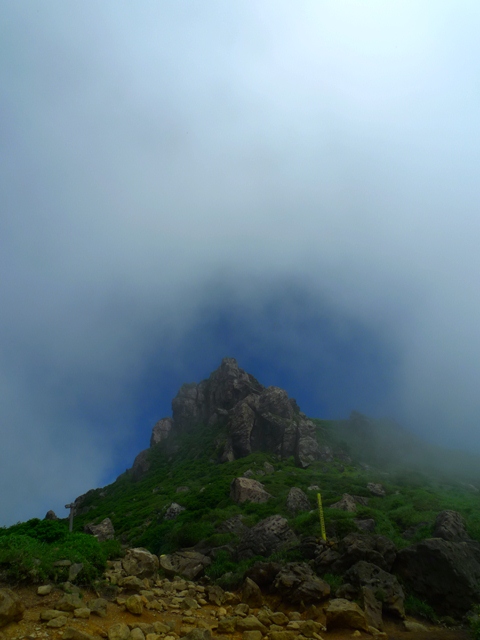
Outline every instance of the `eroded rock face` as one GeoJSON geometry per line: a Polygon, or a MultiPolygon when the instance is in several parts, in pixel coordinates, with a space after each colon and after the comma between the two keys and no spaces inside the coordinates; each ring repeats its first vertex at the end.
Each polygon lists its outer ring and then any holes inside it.
{"type": "Polygon", "coordinates": [[[174,423],[173,418],[167,417],[158,421],[153,427],[150,442],[150,447],[151,447],[167,439],[173,427],[174,423]]]}
{"type": "Polygon", "coordinates": [[[115,531],[112,523],[110,518],[105,518],[103,521],[96,525],[92,523],[87,524],[84,528],[84,532],[95,536],[101,542],[108,540],[114,539],[115,535],[115,531]]]}
{"type": "Polygon", "coordinates": [[[367,483],[367,488],[372,495],[376,497],[385,497],[386,493],[384,488],[381,484],[377,483],[367,483]]]}
{"type": "Polygon", "coordinates": [[[278,573],[275,579],[274,586],[275,590],[288,602],[309,604],[318,602],[329,597],[330,593],[330,586],[315,574],[308,564],[304,563],[287,563],[278,573]]]}
{"type": "MultiPolygon", "coordinates": [[[[175,433],[185,433],[203,424],[211,425],[221,422],[227,426],[228,436],[221,459],[225,462],[244,457],[255,451],[271,452],[283,458],[294,456],[298,465],[304,467],[321,458],[322,453],[317,443],[314,424],[301,413],[297,404],[284,390],[277,387],[264,387],[251,375],[241,369],[234,358],[225,358],[218,369],[211,374],[209,378],[198,383],[183,384],[172,403],[173,418],[161,419],[152,430],[151,446],[163,441],[175,433]]],[[[136,464],[145,466],[145,461],[141,458],[136,464]]]]}
{"type": "Polygon", "coordinates": [[[449,541],[458,542],[470,539],[466,531],[464,518],[457,512],[452,510],[446,510],[439,513],[436,519],[432,537],[439,538],[449,541]]]}
{"type": "Polygon", "coordinates": [[[185,511],[185,507],[182,506],[177,503],[173,502],[172,502],[167,509],[165,513],[164,518],[166,520],[171,520],[176,519],[181,512],[185,511]]]}
{"type": "Polygon", "coordinates": [[[0,589],[0,627],[5,626],[11,622],[18,621],[22,619],[25,608],[25,606],[18,596],[10,589],[0,589]]]}
{"type": "Polygon", "coordinates": [[[356,503],[354,497],[346,493],[342,495],[341,500],[329,506],[331,508],[349,512],[353,512],[357,510],[356,503]]]}
{"type": "Polygon", "coordinates": [[[398,554],[394,567],[395,572],[405,581],[410,588],[444,615],[458,616],[464,614],[470,607],[480,599],[480,544],[472,541],[454,542],[448,541],[438,538],[431,538],[401,550],[398,554]]]}
{"type": "Polygon", "coordinates": [[[211,564],[210,558],[198,552],[192,551],[179,551],[172,554],[164,555],[160,557],[160,565],[167,576],[172,577],[176,575],[181,575],[190,580],[194,580],[203,574],[205,568],[211,564]]]}
{"type": "Polygon", "coordinates": [[[130,472],[134,481],[138,481],[145,477],[148,472],[150,468],[149,454],[149,450],[147,449],[140,452],[136,457],[130,472]]]}
{"type": "Polygon", "coordinates": [[[285,518],[279,515],[275,515],[264,519],[247,532],[240,542],[237,548],[237,556],[239,560],[251,558],[256,555],[261,555],[266,557],[270,556],[273,552],[289,548],[298,543],[298,539],[285,518]]]}
{"type": "Polygon", "coordinates": [[[233,480],[230,486],[230,497],[237,503],[249,502],[256,503],[263,503],[268,501],[272,496],[268,493],[260,482],[251,478],[240,477],[233,480]]]}
{"type": "Polygon", "coordinates": [[[47,520],[57,520],[59,519],[53,510],[49,510],[46,514],[44,519],[47,520]]]}
{"type": "Polygon", "coordinates": [[[369,587],[374,593],[381,594],[382,600],[383,610],[402,618],[405,618],[404,601],[404,592],[397,579],[394,575],[389,573],[370,563],[364,561],[360,561],[354,565],[345,573],[344,580],[360,590],[363,587],[369,587]]]}

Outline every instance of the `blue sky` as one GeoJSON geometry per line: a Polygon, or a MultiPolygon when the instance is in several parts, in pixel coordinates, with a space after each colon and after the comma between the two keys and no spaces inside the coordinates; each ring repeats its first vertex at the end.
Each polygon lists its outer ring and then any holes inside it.
{"type": "Polygon", "coordinates": [[[182,382],[204,379],[229,354],[263,383],[284,386],[308,414],[321,417],[346,417],[353,408],[375,416],[388,415],[433,442],[479,452],[480,307],[478,292],[480,110],[479,49],[480,6],[474,2],[354,0],[205,2],[195,0],[43,2],[5,0],[0,8],[0,275],[0,479],[3,487],[0,526],[56,510],[90,488],[112,481],[148,443],[152,423],[170,412],[170,402],[182,382]]]}

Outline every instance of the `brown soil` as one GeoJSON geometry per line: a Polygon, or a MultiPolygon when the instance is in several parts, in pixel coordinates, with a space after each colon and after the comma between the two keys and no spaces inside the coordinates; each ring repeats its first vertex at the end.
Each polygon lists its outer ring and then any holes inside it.
{"type": "MultiPolygon", "coordinates": [[[[37,596],[36,587],[31,587],[17,587],[13,589],[22,600],[26,607],[23,619],[19,622],[10,624],[0,630],[0,640],[15,640],[35,638],[51,638],[55,640],[61,640],[65,627],[58,629],[47,628],[46,623],[40,621],[40,612],[47,609],[55,609],[55,604],[63,595],[62,591],[55,589],[48,596],[37,596]]],[[[145,609],[141,616],[133,615],[115,603],[108,603],[107,616],[103,618],[92,614],[88,620],[73,618],[72,614],[64,614],[70,618],[66,626],[74,627],[94,636],[106,638],[109,627],[118,622],[123,622],[127,624],[161,622],[165,623],[173,622],[175,633],[181,637],[187,630],[181,628],[186,626],[182,619],[186,612],[180,611],[158,612],[145,609]]],[[[385,630],[390,640],[469,640],[470,636],[465,628],[450,629],[431,625],[422,620],[417,620],[429,629],[427,632],[406,632],[399,620],[385,620],[385,630]]],[[[196,620],[196,626],[205,628],[215,624],[216,620],[215,614],[217,608],[213,605],[206,605],[193,613],[196,620]]],[[[354,637],[372,640],[373,636],[363,632],[358,633],[351,630],[334,630],[320,634],[327,640],[345,640],[354,637]]],[[[294,611],[273,601],[269,603],[271,610],[294,611]]],[[[96,594],[85,592],[83,598],[87,606],[90,599],[97,598],[96,594]]],[[[230,635],[232,640],[242,640],[241,632],[230,635]]],[[[308,610],[301,614],[303,618],[313,617],[308,610]]],[[[318,622],[325,622],[319,617],[318,622]]]]}

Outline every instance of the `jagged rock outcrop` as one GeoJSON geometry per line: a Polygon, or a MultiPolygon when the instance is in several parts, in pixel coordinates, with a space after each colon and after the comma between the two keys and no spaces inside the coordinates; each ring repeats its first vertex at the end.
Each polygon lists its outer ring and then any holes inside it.
{"type": "Polygon", "coordinates": [[[136,457],[130,472],[133,480],[138,481],[142,479],[146,475],[150,468],[149,454],[149,450],[147,449],[140,452],[136,457]]]}
{"type": "Polygon", "coordinates": [[[368,625],[364,613],[357,604],[341,598],[330,600],[326,613],[326,625],[328,631],[334,628],[345,628],[358,629],[364,631],[368,631],[368,625]]]}
{"type": "Polygon", "coordinates": [[[53,510],[49,510],[46,514],[44,519],[47,520],[56,520],[60,519],[58,517],[53,510]]]}
{"type": "Polygon", "coordinates": [[[335,503],[330,505],[330,508],[350,512],[356,511],[356,502],[353,496],[345,493],[342,496],[341,500],[335,503]]]}
{"type": "Polygon", "coordinates": [[[376,497],[385,497],[386,493],[384,487],[379,483],[367,483],[367,488],[372,495],[376,497]]]}
{"type": "Polygon", "coordinates": [[[174,423],[173,419],[169,416],[158,421],[153,427],[150,442],[150,447],[151,447],[167,439],[173,427],[174,423]]]}
{"type": "Polygon", "coordinates": [[[351,567],[344,575],[344,580],[348,583],[357,588],[360,594],[362,587],[369,587],[374,593],[381,594],[382,603],[384,611],[403,618],[405,617],[404,602],[405,596],[402,588],[394,575],[383,570],[370,562],[360,561],[351,567]]]}
{"type": "MultiPolygon", "coordinates": [[[[202,424],[213,424],[222,423],[226,425],[228,436],[220,459],[225,462],[244,457],[255,451],[267,451],[284,458],[293,456],[299,466],[306,467],[314,461],[322,458],[322,452],[317,443],[314,424],[301,412],[295,400],[288,397],[285,390],[275,387],[265,388],[250,374],[241,369],[234,358],[224,358],[219,368],[211,374],[209,378],[198,383],[183,384],[172,403],[173,418],[163,418],[153,428],[150,445],[154,446],[176,434],[186,433],[202,424]]],[[[132,473],[141,478],[148,470],[148,459],[142,452],[136,459],[132,473]]]]}
{"type": "Polygon", "coordinates": [[[281,568],[275,579],[274,586],[275,590],[288,602],[309,604],[318,602],[329,597],[330,593],[330,586],[315,574],[308,564],[304,563],[288,563],[281,568]]]}
{"type": "Polygon", "coordinates": [[[394,567],[395,571],[412,590],[443,614],[455,616],[464,614],[475,603],[480,599],[480,543],[472,541],[453,542],[444,540],[440,538],[430,538],[399,551],[394,567]]]}
{"type": "Polygon", "coordinates": [[[176,575],[180,575],[190,580],[197,579],[212,562],[210,558],[198,552],[194,551],[185,550],[176,552],[172,554],[162,555],[160,558],[160,566],[168,577],[173,577],[176,575]]]}
{"type": "Polygon", "coordinates": [[[158,557],[149,552],[147,549],[141,548],[132,548],[127,550],[125,556],[122,560],[122,567],[126,574],[142,578],[154,576],[157,572],[159,567],[159,562],[158,557]]]}
{"type": "Polygon", "coordinates": [[[432,537],[437,538],[441,538],[448,541],[454,542],[458,542],[470,539],[466,531],[465,519],[457,512],[452,510],[446,510],[439,513],[435,522],[432,537]]]}
{"type": "Polygon", "coordinates": [[[108,540],[114,539],[115,535],[115,532],[113,524],[109,518],[105,518],[103,521],[96,525],[92,523],[87,524],[84,528],[84,532],[95,536],[101,542],[108,540]]]}
{"type": "Polygon", "coordinates": [[[298,538],[290,527],[287,520],[279,515],[274,515],[263,520],[249,530],[240,541],[236,551],[238,560],[247,559],[257,555],[268,557],[274,552],[290,548],[298,544],[298,538]]]}
{"type": "Polygon", "coordinates": [[[341,574],[359,561],[364,561],[373,564],[386,571],[390,571],[395,560],[396,556],[396,548],[393,542],[384,536],[380,535],[367,535],[359,533],[351,533],[344,537],[336,549],[325,547],[318,553],[315,559],[315,570],[320,574],[328,572],[337,573],[341,574]]]}

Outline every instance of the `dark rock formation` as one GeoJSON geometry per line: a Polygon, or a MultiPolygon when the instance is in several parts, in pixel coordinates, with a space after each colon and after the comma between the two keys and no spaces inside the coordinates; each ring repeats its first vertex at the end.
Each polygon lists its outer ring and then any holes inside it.
{"type": "Polygon", "coordinates": [[[304,563],[286,563],[278,573],[275,579],[274,588],[287,602],[296,604],[302,602],[306,604],[316,603],[329,597],[330,593],[330,586],[315,574],[308,564],[304,563]]]}
{"type": "Polygon", "coordinates": [[[462,615],[472,607],[480,599],[480,543],[470,541],[452,542],[437,538],[431,538],[401,550],[398,554],[394,567],[395,572],[401,577],[410,588],[443,614],[455,616],[462,615]]]}
{"type": "Polygon", "coordinates": [[[360,561],[365,561],[373,564],[387,571],[391,569],[396,557],[396,548],[393,542],[384,536],[378,535],[367,535],[359,533],[350,533],[340,542],[337,549],[326,548],[318,554],[315,560],[315,569],[320,575],[326,572],[338,573],[341,574],[353,565],[360,561]]]}
{"type": "Polygon", "coordinates": [[[127,550],[125,556],[122,560],[122,565],[123,569],[127,575],[142,578],[149,578],[156,575],[159,567],[159,562],[158,557],[154,555],[144,548],[133,548],[127,550]]]}
{"type": "Polygon", "coordinates": [[[138,481],[142,479],[146,475],[150,468],[149,454],[149,450],[147,449],[140,452],[136,457],[130,472],[134,481],[138,481]]]}
{"type": "Polygon", "coordinates": [[[353,496],[345,493],[342,496],[341,500],[331,505],[330,504],[330,508],[350,512],[356,511],[356,502],[353,496]]]}
{"type": "Polygon", "coordinates": [[[375,530],[375,520],[371,518],[367,519],[354,519],[354,521],[359,530],[366,533],[373,533],[375,530]]]}
{"type": "Polygon", "coordinates": [[[276,577],[282,567],[281,563],[271,562],[265,562],[257,561],[245,572],[244,577],[252,580],[260,587],[268,590],[270,586],[274,583],[276,577]]]}
{"type": "Polygon", "coordinates": [[[384,611],[403,618],[405,617],[404,602],[404,593],[396,577],[393,575],[368,562],[360,561],[351,567],[344,575],[344,580],[348,583],[357,588],[360,594],[362,587],[368,587],[372,589],[373,593],[380,597],[384,611]]]}
{"type": "Polygon", "coordinates": [[[202,575],[206,567],[211,564],[211,559],[199,552],[186,550],[176,552],[172,554],[164,555],[160,556],[160,566],[168,577],[173,577],[176,575],[180,575],[190,580],[195,579],[202,575]]]}
{"type": "Polygon", "coordinates": [[[46,514],[44,519],[47,520],[57,520],[59,519],[53,510],[49,510],[46,514]]]}
{"type": "Polygon", "coordinates": [[[177,503],[173,502],[172,502],[167,509],[164,515],[164,519],[167,520],[172,520],[176,519],[181,512],[185,511],[185,507],[182,506],[177,503]]]}
{"type": "MultiPolygon", "coordinates": [[[[203,424],[213,425],[219,423],[226,425],[228,436],[221,459],[225,462],[244,457],[255,451],[271,452],[283,458],[293,456],[299,466],[305,467],[315,460],[325,457],[330,459],[331,452],[322,452],[317,444],[314,424],[301,412],[295,400],[290,398],[284,390],[276,387],[265,388],[251,375],[239,368],[235,358],[225,358],[218,369],[211,374],[209,378],[199,383],[184,384],[172,402],[173,418],[163,418],[154,426],[151,439],[151,447],[175,434],[185,433],[203,424]]],[[[137,475],[145,474],[146,457],[142,457],[133,465],[138,467],[137,475]]]]}
{"type": "Polygon", "coordinates": [[[290,528],[286,519],[279,515],[274,515],[263,520],[249,530],[241,540],[237,548],[237,556],[238,560],[248,559],[256,555],[269,556],[274,552],[290,548],[298,543],[298,539],[292,529],[290,528]]]}
{"type": "Polygon", "coordinates": [[[448,541],[458,542],[470,539],[466,531],[464,518],[457,512],[450,510],[446,510],[439,513],[434,524],[434,529],[432,537],[437,538],[441,538],[448,541]]]}

